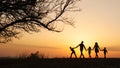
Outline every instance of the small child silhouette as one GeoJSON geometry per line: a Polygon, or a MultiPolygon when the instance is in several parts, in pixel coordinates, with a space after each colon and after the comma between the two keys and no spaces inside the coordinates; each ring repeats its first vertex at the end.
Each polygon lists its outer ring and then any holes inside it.
{"type": "Polygon", "coordinates": [[[75,52],[74,48],[70,47],[71,52],[72,50],[70,57],[71,59],[73,54],[74,54],[76,59],[77,57],[77,56],[75,52]]]}
{"type": "Polygon", "coordinates": [[[90,46],[89,47],[87,50],[88,50],[89,58],[91,58],[91,50],[92,50],[90,46]]]}
{"type": "Polygon", "coordinates": [[[106,58],[106,53],[108,53],[107,49],[106,48],[105,46],[103,50],[100,51],[103,51],[104,55],[104,58],[106,58]]]}

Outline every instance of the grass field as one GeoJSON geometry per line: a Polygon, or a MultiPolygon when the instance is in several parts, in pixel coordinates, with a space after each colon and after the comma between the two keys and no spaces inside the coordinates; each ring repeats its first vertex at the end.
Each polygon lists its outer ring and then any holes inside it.
{"type": "Polygon", "coordinates": [[[0,58],[0,68],[120,68],[120,58],[112,58],[102,59],[104,58],[94,59],[95,58],[90,59],[86,58],[87,59],[79,59],[81,58],[76,59],[62,58],[46,59],[42,59],[36,58],[32,59],[34,58],[20,58],[22,59],[18,58],[0,58]]]}

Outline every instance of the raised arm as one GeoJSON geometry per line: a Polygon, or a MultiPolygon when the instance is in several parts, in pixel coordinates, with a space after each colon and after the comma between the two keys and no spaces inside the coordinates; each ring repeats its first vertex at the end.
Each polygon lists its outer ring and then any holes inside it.
{"type": "Polygon", "coordinates": [[[73,47],[75,48],[79,47],[79,45],[75,46],[77,47],[73,47]]]}

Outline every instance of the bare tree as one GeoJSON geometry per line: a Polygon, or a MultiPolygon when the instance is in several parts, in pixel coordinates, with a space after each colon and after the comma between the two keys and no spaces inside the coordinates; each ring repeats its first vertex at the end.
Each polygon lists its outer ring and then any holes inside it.
{"type": "Polygon", "coordinates": [[[25,31],[29,33],[30,32],[37,32],[41,29],[39,28],[44,28],[50,30],[50,31],[54,31],[59,32],[63,30],[59,28],[58,29],[59,25],[58,23],[67,23],[72,25],[72,22],[66,18],[65,17],[64,15],[66,12],[75,11],[79,10],[79,6],[75,6],[78,4],[79,4],[79,0],[0,0],[0,43],[5,43],[13,39],[14,38],[19,38],[19,34],[23,31],[25,31]]]}

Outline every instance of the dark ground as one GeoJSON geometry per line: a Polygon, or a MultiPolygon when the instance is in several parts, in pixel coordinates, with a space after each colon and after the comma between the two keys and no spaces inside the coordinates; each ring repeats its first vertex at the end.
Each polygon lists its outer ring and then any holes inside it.
{"type": "Polygon", "coordinates": [[[88,58],[84,59],[71,59],[65,58],[49,59],[41,59],[35,58],[37,59],[25,58],[27,59],[20,58],[22,59],[18,58],[0,58],[0,68],[120,68],[120,58],[109,58],[105,59],[101,58],[97,59],[91,58],[93,59],[86,59],[88,58]]]}

